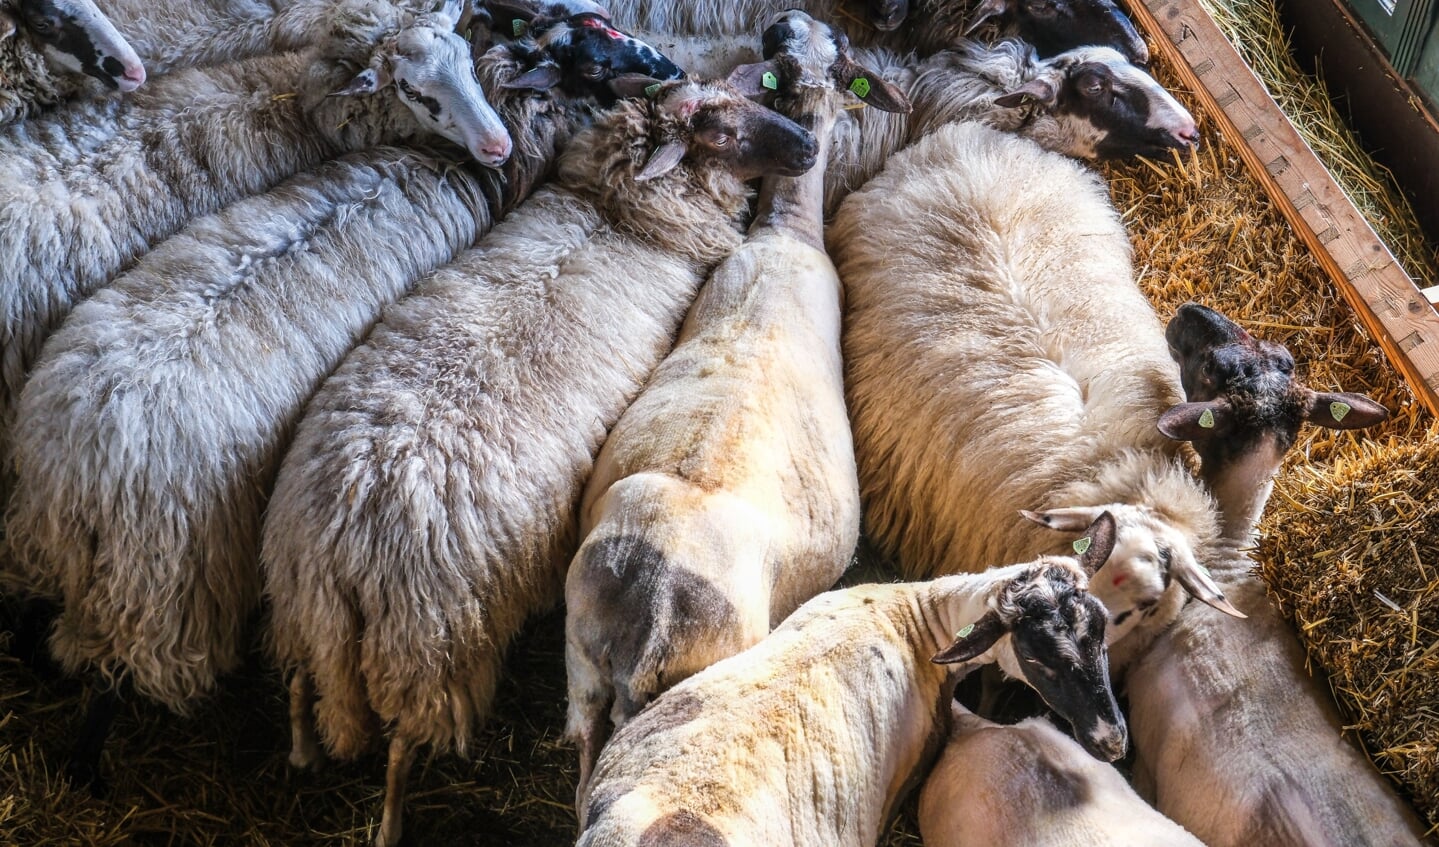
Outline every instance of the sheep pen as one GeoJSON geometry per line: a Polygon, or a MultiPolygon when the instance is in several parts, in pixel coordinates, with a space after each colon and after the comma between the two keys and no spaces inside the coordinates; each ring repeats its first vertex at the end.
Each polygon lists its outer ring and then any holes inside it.
{"type": "MultiPolygon", "coordinates": [[[[1164,318],[1191,298],[1226,313],[1256,334],[1288,345],[1309,385],[1365,392],[1394,411],[1389,422],[1359,435],[1307,427],[1287,460],[1266,514],[1259,560],[1286,613],[1296,617],[1316,667],[1328,670],[1343,711],[1383,770],[1405,774],[1402,784],[1432,823],[1439,823],[1439,716],[1414,710],[1389,729],[1367,728],[1408,703],[1435,702],[1436,651],[1425,655],[1439,631],[1439,494],[1439,425],[1417,404],[1321,270],[1205,113],[1181,90],[1178,97],[1197,115],[1203,136],[1199,151],[1178,160],[1110,166],[1104,171],[1133,240],[1138,281],[1164,318]],[[1374,595],[1376,590],[1402,608],[1397,613],[1374,595]]],[[[289,772],[285,687],[256,645],[245,668],[186,719],[127,702],[116,722],[110,754],[126,762],[103,801],[68,787],[60,773],[84,690],[79,681],[43,679],[14,660],[0,658],[0,844],[51,845],[186,844],[329,845],[364,843],[379,821],[370,817],[384,788],[379,757],[303,775],[289,772]]],[[[533,621],[510,654],[490,723],[475,741],[473,762],[448,757],[418,764],[409,795],[412,843],[553,847],[574,839],[575,750],[560,740],[566,714],[562,611],[533,621]]],[[[1392,230],[1385,238],[1409,271],[1429,285],[1439,281],[1433,248],[1397,239],[1392,230]]],[[[912,800],[885,844],[890,847],[919,845],[912,800]]],[[[1160,64],[1161,82],[1175,82],[1160,64]]]]}

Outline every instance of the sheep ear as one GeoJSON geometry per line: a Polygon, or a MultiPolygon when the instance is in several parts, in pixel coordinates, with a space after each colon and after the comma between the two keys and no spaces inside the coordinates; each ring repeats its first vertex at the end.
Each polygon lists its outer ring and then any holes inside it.
{"type": "Polygon", "coordinates": [[[1178,404],[1164,411],[1157,421],[1157,429],[1168,438],[1179,441],[1192,441],[1212,435],[1216,430],[1221,429],[1229,422],[1231,411],[1228,402],[1223,400],[1213,400],[1201,402],[1178,404]]]}
{"type": "Polygon", "coordinates": [[[900,89],[873,72],[852,61],[845,61],[839,71],[840,82],[851,92],[868,105],[885,112],[906,114],[912,111],[912,104],[900,89]]]}
{"type": "Polygon", "coordinates": [[[1089,527],[1105,511],[1100,505],[1090,507],[1071,507],[1052,509],[1039,512],[1024,510],[1020,510],[1021,516],[1055,531],[1070,533],[1078,532],[1089,527]]]}
{"type": "Polygon", "coordinates": [[[752,100],[758,99],[775,92],[778,87],[779,66],[774,60],[768,60],[763,62],[737,65],[727,76],[726,81],[737,89],[741,95],[752,100]]]}
{"type": "Polygon", "coordinates": [[[1004,15],[1008,11],[1009,3],[1004,0],[984,0],[975,11],[973,16],[963,31],[964,36],[969,37],[984,25],[994,18],[1004,15]]]}
{"type": "Polygon", "coordinates": [[[645,181],[654,179],[667,173],[677,166],[683,158],[687,149],[683,142],[675,141],[670,141],[661,146],[652,153],[641,172],[634,177],[636,181],[645,181]]]}
{"type": "Polygon", "coordinates": [[[1191,551],[1186,548],[1181,550],[1176,550],[1170,573],[1186,590],[1190,595],[1221,612],[1240,619],[1247,619],[1246,615],[1230,604],[1219,587],[1213,580],[1207,570],[1196,560],[1191,551]]]}
{"type": "Polygon", "coordinates": [[[14,36],[18,28],[18,23],[17,19],[7,12],[0,11],[0,43],[14,36]]]}
{"type": "Polygon", "coordinates": [[[931,662],[938,664],[951,664],[970,661],[992,648],[999,639],[1008,633],[1009,628],[1001,619],[997,612],[989,611],[977,621],[967,625],[956,632],[954,641],[931,658],[931,662]]]}
{"type": "Polygon", "coordinates": [[[344,85],[332,91],[328,96],[351,96],[373,94],[390,83],[391,79],[390,74],[385,70],[373,68],[366,68],[344,85]]]}
{"type": "Polygon", "coordinates": [[[1340,430],[1364,428],[1385,421],[1389,417],[1388,409],[1364,395],[1351,393],[1316,392],[1305,415],[1308,421],[1318,426],[1340,430]]]}
{"type": "Polygon", "coordinates": [[[555,87],[560,81],[560,70],[556,65],[545,64],[517,76],[501,85],[501,89],[512,90],[520,90],[547,91],[555,87]]]}
{"type": "Polygon", "coordinates": [[[1079,559],[1080,566],[1091,577],[1108,560],[1115,546],[1117,533],[1117,523],[1111,512],[1105,511],[1088,528],[1084,536],[1074,541],[1072,546],[1079,559]]]}
{"type": "Polygon", "coordinates": [[[639,98],[652,95],[656,88],[662,81],[649,75],[638,73],[625,73],[608,81],[607,85],[616,96],[623,99],[639,98]]]}
{"type": "Polygon", "coordinates": [[[1037,101],[1047,106],[1053,106],[1056,101],[1057,93],[1055,87],[1050,83],[1041,79],[1034,79],[1015,89],[997,98],[994,103],[999,106],[1006,108],[1016,108],[1031,100],[1037,101]]]}

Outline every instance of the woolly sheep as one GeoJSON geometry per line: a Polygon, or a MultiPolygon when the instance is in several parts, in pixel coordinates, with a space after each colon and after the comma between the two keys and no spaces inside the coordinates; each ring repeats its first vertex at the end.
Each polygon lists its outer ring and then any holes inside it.
{"type": "MultiPolygon", "coordinates": [[[[797,11],[780,16],[764,33],[776,56],[745,71],[759,93],[761,73],[774,73],[784,94],[782,111],[820,138],[819,163],[802,177],[767,176],[756,217],[744,245],[715,270],[688,314],[675,349],[664,361],[606,439],[581,503],[580,528],[583,542],[569,570],[565,589],[570,737],[580,745],[579,797],[608,731],[608,721],[620,726],[666,687],[756,642],[805,600],[831,587],[850,562],[858,535],[859,499],[840,362],[840,283],[823,249],[822,188],[829,131],[854,79],[874,74],[853,62],[843,35],[797,11]]],[[[883,109],[907,109],[903,97],[877,79],[868,100],[883,109]]]]}
{"type": "MultiPolygon", "coordinates": [[[[575,138],[560,160],[557,180],[536,193],[476,246],[391,308],[311,401],[280,471],[263,532],[262,556],[276,658],[292,673],[293,764],[304,766],[317,757],[314,720],[328,752],[343,759],[358,756],[383,732],[390,737],[385,806],[376,844],[393,845],[399,837],[404,780],[419,744],[467,753],[477,723],[489,709],[505,647],[529,615],[560,600],[563,571],[576,546],[575,507],[602,439],[666,352],[701,280],[740,243],[738,224],[750,197],[743,181],[767,171],[798,173],[814,163],[815,140],[792,122],[750,103],[725,84],[683,81],[661,84],[650,99],[621,102],[575,138]]],[[[625,94],[639,94],[649,80],[623,77],[625,94]]]]}
{"type": "Polygon", "coordinates": [[[156,244],[192,220],[268,188],[288,176],[338,154],[433,131],[465,145],[480,162],[498,166],[510,153],[510,140],[474,78],[469,45],[451,31],[454,19],[446,12],[415,16],[398,10],[385,0],[341,0],[332,11],[330,35],[307,57],[279,56],[165,77],[122,102],[110,101],[61,111],[29,121],[0,138],[0,452],[3,456],[19,390],[42,344],[71,308],[156,244]],[[392,75],[396,93],[364,97],[392,75]]]}
{"type": "MultiPolygon", "coordinates": [[[[21,555],[27,587],[65,601],[51,647],[70,671],[93,665],[107,678],[128,677],[139,692],[182,711],[241,658],[243,625],[259,598],[259,517],[280,456],[304,402],[374,321],[415,280],[467,247],[544,172],[583,105],[561,107],[551,100],[501,92],[508,122],[515,127],[520,153],[504,178],[476,176],[425,154],[386,148],[342,158],[198,222],[142,259],[136,268],[80,306],[50,342],[22,396],[14,462],[20,478],[8,522],[9,541],[21,555]],[[151,614],[155,597],[168,597],[165,615],[151,614]]],[[[478,62],[487,85],[496,91],[521,70],[506,48],[496,48],[478,62]]],[[[99,747],[77,753],[77,770],[87,774],[99,747]]]]}
{"type": "Polygon", "coordinates": [[[1178,400],[1181,388],[1157,318],[1134,282],[1129,238],[1100,178],[1077,163],[985,126],[949,125],[893,158],[883,173],[845,201],[827,236],[847,292],[846,374],[867,531],[911,579],[972,570],[990,562],[1060,549],[1048,530],[1076,531],[1102,511],[1112,511],[1120,526],[1115,555],[1091,583],[1108,612],[1112,663],[1118,671],[1177,614],[1188,593],[1233,613],[1197,559],[1218,535],[1214,504],[1168,440],[1154,427],[1159,414],[1178,400]],[[1024,508],[1042,508],[1028,523],[1018,517],[1024,508]]]}
{"type": "Polygon", "coordinates": [[[1423,830],[1413,813],[1361,751],[1347,741],[1328,688],[1309,674],[1302,647],[1270,598],[1246,554],[1280,462],[1305,420],[1330,428],[1355,428],[1377,423],[1388,413],[1364,395],[1312,391],[1293,377],[1294,359],[1282,346],[1255,338],[1217,312],[1191,303],[1181,308],[1166,333],[1180,367],[1188,401],[1166,412],[1159,424],[1170,435],[1194,441],[1203,462],[1202,475],[1212,487],[1225,513],[1224,541],[1209,566],[1228,597],[1251,618],[1243,627],[1224,626],[1210,610],[1191,605],[1132,669],[1128,681],[1136,745],[1135,781],[1162,812],[1182,824],[1211,847],[1295,847],[1421,844],[1423,830]]]}
{"type": "MultiPolygon", "coordinates": [[[[221,64],[274,53],[303,50],[309,46],[316,33],[324,31],[324,23],[334,4],[329,0],[105,0],[107,11],[118,28],[126,34],[154,78],[184,68],[221,64]]],[[[417,7],[433,5],[407,0],[388,0],[398,6],[417,7]]]]}
{"type": "Polygon", "coordinates": [[[146,80],[146,71],[135,51],[92,0],[0,0],[0,127],[72,98],[91,87],[83,76],[95,78],[109,88],[131,93],[146,80]]]}
{"type": "Polygon", "coordinates": [[[1109,687],[1103,642],[1104,609],[1085,589],[1085,571],[1103,561],[1113,540],[1114,521],[1105,515],[1090,529],[1091,544],[1082,558],[1042,557],[1033,562],[922,583],[868,585],[824,594],[806,603],[760,643],[679,683],[616,732],[602,753],[582,805],[580,847],[632,847],[655,844],[794,845],[798,847],[870,847],[935,756],[946,732],[952,686],[950,670],[933,663],[997,663],[1008,673],[1028,682],[1075,727],[1086,750],[1111,761],[1126,747],[1124,723],[1109,687]]]}
{"type": "Polygon", "coordinates": [[[1205,847],[1197,839],[1144,802],[1113,766],[1097,761],[1044,718],[1029,718],[1015,725],[998,725],[969,711],[957,701],[952,701],[950,739],[919,795],[918,825],[926,847],[1175,847],[1205,847]]]}

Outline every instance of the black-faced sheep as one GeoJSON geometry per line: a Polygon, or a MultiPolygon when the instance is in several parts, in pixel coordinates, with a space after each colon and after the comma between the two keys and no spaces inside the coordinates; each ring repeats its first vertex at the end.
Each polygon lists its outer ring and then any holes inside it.
{"type": "Polygon", "coordinates": [[[417,15],[398,10],[386,0],[339,0],[327,22],[331,29],[311,55],[271,57],[165,77],[128,98],[75,106],[20,124],[0,139],[0,455],[4,455],[17,396],[43,342],[74,306],[155,245],[194,219],[269,188],[287,176],[349,150],[363,149],[430,131],[460,143],[480,162],[498,167],[510,153],[511,141],[474,77],[469,43],[454,33],[450,11],[417,15]]]}
{"type": "Polygon", "coordinates": [[[621,726],[661,691],[686,677],[757,642],[801,603],[833,585],[851,560],[858,533],[859,498],[840,361],[840,282],[823,248],[823,170],[831,128],[856,79],[875,79],[865,96],[879,108],[906,110],[904,98],[853,61],[844,35],[798,11],[782,15],[764,34],[771,61],[745,69],[759,92],[766,72],[781,91],[780,110],[820,138],[819,163],[802,177],[766,176],[755,221],[743,246],[716,269],[690,310],[676,346],[608,436],[585,492],[580,515],[582,543],[566,579],[569,735],[580,747],[580,795],[612,722],[621,726]]]}
{"type": "Polygon", "coordinates": [[[683,681],[618,730],[602,752],[582,805],[580,847],[641,847],[664,844],[793,845],[797,847],[872,847],[909,789],[926,773],[946,734],[953,686],[949,669],[936,663],[999,664],[1007,673],[1024,680],[1072,724],[1087,751],[1108,761],[1122,755],[1126,745],[1124,722],[1108,686],[1103,606],[1085,591],[1085,572],[1108,556],[1114,523],[1104,515],[1086,537],[1092,541],[1081,558],[1057,557],[929,582],[863,586],[824,594],[803,605],[762,642],[683,681]]]}
{"type": "Polygon", "coordinates": [[[0,0],[0,127],[72,98],[91,86],[84,77],[97,79],[108,88],[131,93],[146,80],[146,71],[137,54],[112,23],[91,0],[0,0]]]}
{"type": "Polygon", "coordinates": [[[389,308],[364,345],[356,348],[312,400],[281,468],[264,527],[262,555],[276,657],[294,675],[291,689],[297,766],[315,758],[314,719],[325,747],[336,756],[353,759],[384,734],[391,738],[385,810],[376,843],[398,840],[404,779],[419,745],[466,751],[494,693],[505,647],[529,615],[560,600],[565,567],[576,550],[576,503],[605,435],[667,351],[699,284],[741,241],[739,226],[750,196],[743,181],[766,172],[799,173],[813,164],[816,142],[797,125],[744,99],[724,84],[623,78],[625,94],[651,89],[653,97],[622,101],[574,139],[560,160],[557,180],[535,194],[476,246],[389,308]]]}
{"type": "Polygon", "coordinates": [[[1213,847],[1324,847],[1420,845],[1423,831],[1413,813],[1360,750],[1347,741],[1328,688],[1309,674],[1302,647],[1270,598],[1246,553],[1281,459],[1304,421],[1335,428],[1356,428],[1382,421],[1387,411],[1364,395],[1314,391],[1295,379],[1293,357],[1280,345],[1257,339],[1219,313],[1190,303],[1171,321],[1166,335],[1182,372],[1188,402],[1166,412],[1159,424],[1170,435],[1193,441],[1203,461],[1202,476],[1209,482],[1225,514],[1224,541],[1208,564],[1227,597],[1251,618],[1242,627],[1228,626],[1209,609],[1191,605],[1134,666],[1128,678],[1136,750],[1135,780],[1160,810],[1213,847]]]}

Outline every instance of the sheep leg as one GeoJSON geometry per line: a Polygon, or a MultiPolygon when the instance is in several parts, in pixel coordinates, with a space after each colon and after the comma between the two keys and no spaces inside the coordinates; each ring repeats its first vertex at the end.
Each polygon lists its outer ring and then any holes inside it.
{"type": "Polygon", "coordinates": [[[314,714],[315,689],[313,680],[304,669],[297,669],[290,680],[290,716],[292,735],[292,748],[288,759],[291,766],[297,769],[307,769],[319,762],[322,756],[317,739],[314,714]]]}
{"type": "Polygon", "coordinates": [[[66,766],[66,774],[73,785],[85,785],[95,797],[100,797],[106,792],[107,787],[100,774],[100,758],[121,700],[115,685],[97,678],[93,684],[83,723],[66,766]]]}
{"type": "Polygon", "coordinates": [[[380,829],[374,841],[374,847],[397,847],[402,833],[402,811],[406,781],[414,760],[416,746],[410,739],[397,734],[390,742],[386,778],[386,792],[380,829]]]}
{"type": "Polygon", "coordinates": [[[15,609],[12,622],[9,608],[6,609],[6,619],[0,626],[11,631],[9,652],[28,666],[42,678],[51,678],[59,675],[59,669],[45,648],[45,642],[59,610],[57,605],[51,601],[36,597],[21,597],[6,600],[5,606],[15,605],[15,609]]]}

